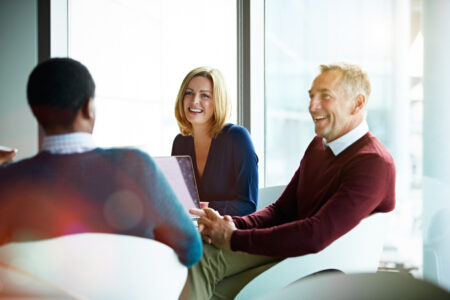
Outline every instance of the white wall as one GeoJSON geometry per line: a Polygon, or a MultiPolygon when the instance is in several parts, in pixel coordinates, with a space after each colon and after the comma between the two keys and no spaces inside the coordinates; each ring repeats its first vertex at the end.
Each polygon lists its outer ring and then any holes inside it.
{"type": "Polygon", "coordinates": [[[35,154],[37,150],[38,132],[37,123],[34,119],[28,106],[26,98],[26,85],[28,76],[31,71],[37,62],[37,1],[29,0],[0,0],[0,145],[15,147],[20,149],[16,160],[35,154]]]}

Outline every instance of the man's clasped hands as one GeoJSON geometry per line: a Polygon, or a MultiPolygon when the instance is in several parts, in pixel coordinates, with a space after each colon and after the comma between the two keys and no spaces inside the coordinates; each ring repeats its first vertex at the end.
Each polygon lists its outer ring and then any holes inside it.
{"type": "Polygon", "coordinates": [[[232,219],[229,215],[222,216],[215,210],[211,208],[204,208],[202,209],[191,209],[188,211],[192,214],[200,217],[197,221],[198,225],[198,229],[202,236],[203,241],[209,244],[213,244],[215,247],[223,249],[230,250],[230,242],[233,231],[237,229],[232,219]]]}

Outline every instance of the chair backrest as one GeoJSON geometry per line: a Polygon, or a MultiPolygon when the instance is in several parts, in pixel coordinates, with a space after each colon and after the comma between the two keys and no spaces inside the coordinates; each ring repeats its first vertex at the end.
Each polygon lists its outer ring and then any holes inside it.
{"type": "Polygon", "coordinates": [[[284,190],[286,186],[282,185],[278,186],[274,186],[262,188],[259,189],[258,194],[258,199],[257,210],[259,210],[271,204],[277,200],[284,190]]]}
{"type": "Polygon", "coordinates": [[[0,299],[34,299],[38,298],[43,299],[76,299],[75,295],[72,295],[51,283],[50,283],[22,270],[16,268],[10,265],[0,263],[0,299]]]}
{"type": "MultiPolygon", "coordinates": [[[[83,233],[40,241],[13,243],[0,247],[0,258],[1,266],[5,266],[16,273],[12,276],[33,277],[39,283],[55,288],[55,290],[79,299],[178,299],[187,277],[187,268],[180,263],[176,254],[170,247],[159,242],[149,239],[123,235],[94,233],[83,233]]],[[[5,287],[12,294],[14,286],[5,287]]],[[[8,280],[3,280],[2,284],[8,284],[8,280]]]]}
{"type": "Polygon", "coordinates": [[[363,220],[352,230],[335,241],[329,246],[320,252],[303,256],[288,258],[282,261],[259,275],[247,284],[240,292],[235,299],[250,299],[259,297],[271,291],[284,287],[298,279],[317,272],[328,269],[334,269],[342,271],[345,273],[369,273],[377,271],[378,266],[381,255],[384,242],[384,238],[389,221],[389,214],[379,213],[370,216],[363,220]]]}
{"type": "Polygon", "coordinates": [[[450,208],[444,208],[435,212],[430,221],[423,240],[423,274],[425,279],[433,282],[450,291],[450,208]]]}

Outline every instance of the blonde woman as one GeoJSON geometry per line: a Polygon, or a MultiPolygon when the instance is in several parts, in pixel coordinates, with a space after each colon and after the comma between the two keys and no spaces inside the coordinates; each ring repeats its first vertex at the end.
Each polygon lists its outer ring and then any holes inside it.
{"type": "Polygon", "coordinates": [[[224,79],[220,71],[216,69],[205,67],[199,67],[189,72],[184,79],[179,90],[175,107],[175,114],[181,133],[173,140],[172,155],[190,155],[193,161],[194,169],[201,201],[208,202],[210,207],[218,211],[221,215],[242,216],[256,211],[258,187],[258,159],[248,132],[245,128],[226,122],[230,114],[230,103],[224,79]]]}

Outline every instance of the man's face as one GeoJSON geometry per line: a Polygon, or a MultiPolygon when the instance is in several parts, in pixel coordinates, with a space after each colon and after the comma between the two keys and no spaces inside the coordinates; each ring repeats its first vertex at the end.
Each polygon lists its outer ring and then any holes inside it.
{"type": "Polygon", "coordinates": [[[354,105],[352,100],[347,97],[345,89],[341,86],[342,78],[342,74],[338,71],[327,71],[316,77],[309,92],[310,99],[309,110],[314,122],[316,134],[326,139],[328,143],[342,136],[354,128],[358,125],[358,120],[354,110],[354,105]]]}

